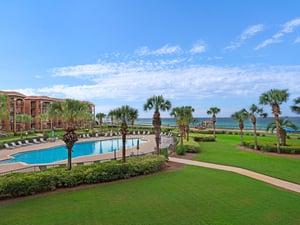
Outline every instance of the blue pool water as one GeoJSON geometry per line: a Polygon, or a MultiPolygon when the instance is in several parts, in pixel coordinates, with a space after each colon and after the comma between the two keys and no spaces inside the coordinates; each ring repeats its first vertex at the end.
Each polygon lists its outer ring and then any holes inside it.
{"type": "MultiPolygon", "coordinates": [[[[65,146],[59,146],[57,147],[21,153],[16,154],[12,156],[13,158],[8,160],[0,161],[0,164],[5,164],[9,163],[22,162],[28,164],[44,164],[51,163],[67,159],[67,150],[65,146]]],[[[110,153],[115,151],[113,150],[119,151],[122,147],[122,139],[111,139],[109,140],[105,140],[99,141],[78,143],[74,145],[72,154],[72,158],[83,156],[101,154],[110,153]]],[[[139,143],[143,143],[147,141],[135,138],[133,139],[126,139],[126,149],[131,148],[137,145],[137,141],[139,140],[139,143]]]]}

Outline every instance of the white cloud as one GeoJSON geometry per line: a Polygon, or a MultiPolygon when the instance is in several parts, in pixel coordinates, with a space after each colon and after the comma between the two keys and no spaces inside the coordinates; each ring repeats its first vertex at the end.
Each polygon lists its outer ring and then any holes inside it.
{"type": "Polygon", "coordinates": [[[264,25],[262,24],[257,24],[249,27],[245,30],[242,33],[236,40],[237,41],[232,42],[229,46],[225,47],[225,50],[233,50],[241,46],[245,41],[264,29],[264,25]]]}
{"type": "Polygon", "coordinates": [[[190,49],[190,53],[194,54],[201,53],[205,52],[206,50],[206,45],[204,41],[199,41],[195,44],[194,44],[192,48],[190,49]]]}
{"type": "Polygon", "coordinates": [[[158,49],[154,50],[151,51],[147,46],[142,47],[136,50],[135,53],[141,56],[153,55],[157,56],[166,55],[177,53],[179,53],[181,50],[180,46],[176,45],[174,46],[164,45],[164,46],[158,49]]]}
{"type": "Polygon", "coordinates": [[[300,37],[297,37],[294,42],[294,44],[300,43],[300,37]]]}
{"type": "MultiPolygon", "coordinates": [[[[60,76],[72,76],[76,78],[87,75],[91,66],[94,68],[92,71],[94,75],[92,78],[86,77],[93,84],[87,85],[80,85],[74,86],[65,84],[39,89],[36,92],[48,94],[62,95],[73,98],[80,99],[109,99],[115,101],[136,101],[147,98],[155,94],[162,94],[167,97],[173,99],[199,99],[211,96],[219,97],[223,98],[227,96],[256,96],[260,93],[271,88],[284,87],[294,91],[298,91],[300,86],[295,80],[299,75],[300,71],[300,67],[268,67],[266,68],[258,66],[232,67],[192,64],[186,65],[184,60],[178,60],[170,61],[169,64],[162,60],[158,60],[151,63],[145,61],[141,62],[115,62],[114,66],[102,64],[88,65],[81,65],[73,67],[62,67],[60,76]],[[103,67],[112,68],[111,71],[107,70],[105,75],[103,75],[103,67]]],[[[59,67],[54,70],[59,73],[59,67]]]]}
{"type": "Polygon", "coordinates": [[[258,50],[267,46],[271,44],[283,42],[281,38],[285,36],[286,34],[294,32],[295,28],[298,28],[296,27],[300,26],[300,18],[297,18],[292,20],[284,24],[282,29],[273,35],[271,38],[267,39],[261,43],[256,47],[255,46],[255,50],[258,50]]]}

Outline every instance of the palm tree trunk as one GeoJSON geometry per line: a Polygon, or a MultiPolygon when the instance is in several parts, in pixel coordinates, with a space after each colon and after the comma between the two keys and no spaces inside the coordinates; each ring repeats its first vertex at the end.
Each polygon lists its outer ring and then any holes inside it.
{"type": "Polygon", "coordinates": [[[256,123],[253,123],[253,128],[254,142],[254,149],[257,150],[258,149],[257,134],[256,127],[256,123]]]}
{"type": "Polygon", "coordinates": [[[277,153],[280,153],[280,138],[279,123],[279,118],[278,114],[275,114],[276,131],[276,139],[277,153]]]}
{"type": "Polygon", "coordinates": [[[243,122],[240,121],[239,123],[240,133],[241,145],[245,144],[244,143],[243,138],[243,132],[244,126],[243,122]]]}
{"type": "Polygon", "coordinates": [[[157,154],[158,156],[160,153],[159,143],[160,141],[160,132],[161,132],[160,128],[161,124],[160,113],[157,111],[155,111],[153,117],[153,122],[152,122],[154,127],[155,133],[156,148],[157,154]]]}
{"type": "Polygon", "coordinates": [[[126,133],[124,134],[123,132],[122,137],[122,162],[125,163],[126,161],[126,133]]]}
{"type": "Polygon", "coordinates": [[[72,168],[72,161],[71,163],[72,155],[72,147],[69,146],[67,147],[68,153],[67,168],[69,170],[73,169],[72,168]]]}

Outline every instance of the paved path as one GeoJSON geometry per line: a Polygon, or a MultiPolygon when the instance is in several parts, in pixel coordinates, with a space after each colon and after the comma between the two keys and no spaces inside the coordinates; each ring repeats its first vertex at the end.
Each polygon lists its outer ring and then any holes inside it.
{"type": "Polygon", "coordinates": [[[176,162],[189,165],[199,166],[203,167],[216,169],[221,170],[228,171],[236,173],[250,177],[270,184],[281,188],[295,192],[300,193],[300,185],[298,184],[293,183],[285,181],[275,178],[261,174],[248,170],[236,167],[228,166],[221,165],[217,164],[203,162],[191,160],[169,157],[169,161],[176,162]]]}

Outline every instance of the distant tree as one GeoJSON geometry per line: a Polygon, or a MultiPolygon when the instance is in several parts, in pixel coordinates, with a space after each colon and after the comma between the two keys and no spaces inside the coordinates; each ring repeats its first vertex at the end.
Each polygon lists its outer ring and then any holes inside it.
{"type": "Polygon", "coordinates": [[[45,134],[44,127],[44,123],[47,122],[48,122],[49,118],[49,113],[42,113],[44,114],[39,114],[38,117],[39,121],[40,119],[41,129],[43,133],[44,136],[45,134]]]}
{"type": "MultiPolygon", "coordinates": [[[[1,93],[0,96],[0,121],[3,120],[8,120],[9,118],[9,113],[8,102],[8,98],[7,94],[1,93]]],[[[1,122],[1,126],[0,128],[2,128],[2,124],[1,122]]]]}
{"type": "Polygon", "coordinates": [[[20,135],[22,140],[23,138],[23,131],[25,127],[25,124],[32,121],[32,119],[31,115],[25,114],[17,114],[16,116],[16,120],[20,125],[21,134],[20,135]]]}
{"type": "Polygon", "coordinates": [[[154,128],[156,145],[157,154],[159,155],[160,154],[159,143],[160,142],[161,122],[160,114],[159,110],[163,111],[167,111],[171,109],[171,103],[169,100],[165,100],[162,95],[158,96],[154,96],[150,98],[148,98],[146,103],[144,105],[144,109],[145,111],[150,110],[154,108],[155,112],[154,110],[153,120],[152,123],[154,128]]]}
{"type": "Polygon", "coordinates": [[[294,100],[294,105],[291,106],[291,110],[296,113],[299,114],[300,114],[300,97],[299,97],[295,99],[294,100]]]}
{"type": "Polygon", "coordinates": [[[100,129],[101,132],[102,130],[103,120],[106,116],[106,114],[104,113],[98,113],[97,112],[96,117],[99,123],[100,129]]]}
{"type": "Polygon", "coordinates": [[[257,134],[256,124],[257,120],[256,116],[260,116],[264,118],[268,117],[267,116],[267,113],[264,113],[262,108],[259,108],[257,105],[253,104],[250,107],[249,112],[249,116],[253,125],[253,129],[254,143],[254,149],[256,150],[258,149],[257,134]]]}
{"type": "MultiPolygon", "coordinates": [[[[299,129],[298,128],[296,125],[287,118],[281,118],[278,120],[279,124],[279,132],[281,143],[281,145],[285,146],[286,144],[286,128],[291,128],[295,130],[299,129]]],[[[273,121],[269,123],[267,127],[267,131],[271,130],[273,132],[276,128],[276,123],[273,121]]]]}
{"type": "Polygon", "coordinates": [[[184,116],[184,107],[177,107],[173,108],[170,114],[172,116],[175,118],[176,118],[176,124],[177,124],[180,136],[180,143],[182,147],[183,145],[183,139],[185,135],[185,128],[186,122],[184,116]]]}
{"type": "Polygon", "coordinates": [[[272,89],[267,92],[261,94],[260,99],[260,104],[266,105],[270,105],[272,109],[272,113],[274,114],[276,127],[276,140],[277,152],[280,153],[280,142],[279,123],[279,116],[281,113],[280,109],[280,105],[288,100],[289,96],[288,90],[286,89],[281,90],[277,89],[272,89]]]}
{"type": "Polygon", "coordinates": [[[244,143],[243,136],[244,122],[247,118],[248,120],[249,114],[246,109],[241,109],[243,110],[238,111],[231,115],[231,118],[237,121],[238,121],[239,125],[240,133],[241,145],[245,144],[244,143]]]}
{"type": "Polygon", "coordinates": [[[222,110],[216,107],[211,107],[207,112],[208,115],[212,115],[213,132],[214,138],[216,137],[215,132],[216,115],[217,114],[222,110]]]}
{"type": "Polygon", "coordinates": [[[194,110],[191,106],[183,106],[181,107],[177,107],[173,108],[170,114],[172,116],[176,118],[176,123],[177,123],[180,134],[180,142],[182,147],[183,145],[183,138],[186,137],[188,142],[189,138],[189,125],[192,121],[193,123],[193,117],[192,112],[193,114],[194,110]]]}
{"type": "Polygon", "coordinates": [[[116,113],[117,113],[115,109],[114,110],[110,110],[108,114],[109,118],[110,116],[111,122],[111,126],[113,127],[116,122],[116,113]]]}
{"type": "Polygon", "coordinates": [[[128,118],[131,123],[132,128],[134,126],[134,122],[137,118],[138,120],[138,110],[133,108],[131,108],[129,112],[128,118]]]}

